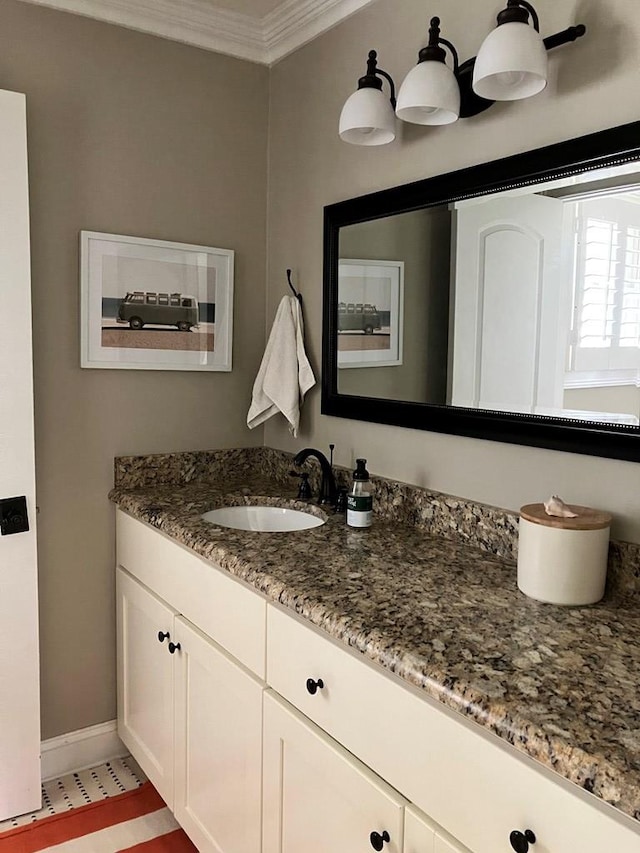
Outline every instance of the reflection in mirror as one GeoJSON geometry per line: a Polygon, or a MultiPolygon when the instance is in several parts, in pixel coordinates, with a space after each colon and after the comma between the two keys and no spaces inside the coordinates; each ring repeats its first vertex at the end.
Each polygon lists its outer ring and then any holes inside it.
{"type": "Polygon", "coordinates": [[[340,229],[338,284],[338,392],[344,394],[445,405],[447,399],[447,376],[451,217],[446,205],[347,226],[340,229]],[[377,309],[377,321],[372,322],[369,315],[356,313],[363,306],[377,309]]]}
{"type": "Polygon", "coordinates": [[[338,321],[338,390],[340,394],[631,425],[640,423],[640,181],[637,164],[624,165],[568,178],[342,227],[339,234],[338,321]]]}

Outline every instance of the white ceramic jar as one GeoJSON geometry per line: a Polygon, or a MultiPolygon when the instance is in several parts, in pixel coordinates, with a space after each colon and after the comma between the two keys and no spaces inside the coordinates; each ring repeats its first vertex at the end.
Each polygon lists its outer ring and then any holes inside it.
{"type": "Polygon", "coordinates": [[[608,513],[581,506],[570,506],[571,510],[577,514],[577,518],[563,518],[546,515],[543,503],[524,505],[520,511],[517,575],[519,589],[528,596],[543,602],[569,606],[577,606],[595,603],[603,597],[605,590],[611,517],[608,513]]]}

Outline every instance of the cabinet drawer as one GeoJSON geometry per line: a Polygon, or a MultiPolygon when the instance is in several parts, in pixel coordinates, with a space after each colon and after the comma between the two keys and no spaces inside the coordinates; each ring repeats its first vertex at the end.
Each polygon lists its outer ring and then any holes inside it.
{"type": "Polygon", "coordinates": [[[178,611],[258,676],[264,679],[265,659],[266,602],[260,595],[212,564],[170,539],[166,535],[118,510],[116,516],[117,544],[117,563],[168,602],[178,611]]]}
{"type": "Polygon", "coordinates": [[[538,839],[531,853],[566,853],[571,850],[594,853],[615,849],[616,853],[636,853],[640,847],[640,828],[630,819],[517,752],[496,737],[420,693],[281,608],[270,604],[268,608],[267,680],[270,685],[474,853],[511,853],[510,832],[531,829],[538,839]],[[305,687],[308,678],[324,683],[312,696],[305,687]]]}

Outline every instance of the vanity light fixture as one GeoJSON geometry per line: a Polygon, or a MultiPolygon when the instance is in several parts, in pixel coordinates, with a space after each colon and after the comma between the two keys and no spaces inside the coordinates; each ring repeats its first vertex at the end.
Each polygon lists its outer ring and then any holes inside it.
{"type": "Polygon", "coordinates": [[[423,125],[442,125],[454,122],[459,118],[461,98],[460,89],[457,77],[459,66],[458,54],[454,46],[448,41],[440,36],[440,18],[434,17],[430,21],[429,40],[428,45],[420,50],[418,57],[418,63],[406,76],[399,90],[396,114],[403,121],[423,125]],[[441,45],[447,46],[453,58],[453,71],[446,63],[446,52],[441,45]]]}
{"type": "Polygon", "coordinates": [[[498,14],[498,27],[485,39],[478,56],[459,64],[457,52],[453,44],[440,36],[440,18],[432,17],[428,45],[420,50],[418,64],[407,75],[400,89],[396,106],[394,81],[389,74],[377,67],[377,51],[370,51],[366,75],[359,80],[358,89],[345,103],[340,118],[339,135],[344,141],[359,145],[382,145],[393,141],[396,135],[394,113],[403,121],[425,125],[441,125],[477,115],[499,100],[516,100],[532,96],[543,90],[547,82],[547,51],[576,40],[586,34],[585,25],[575,25],[542,40],[539,31],[539,18],[533,6],[526,0],[507,0],[507,7],[498,14]],[[381,76],[389,82],[391,92],[389,100],[383,96],[381,76]],[[446,63],[446,53],[442,45],[450,50],[453,60],[453,70],[446,63]]]}
{"type": "Polygon", "coordinates": [[[382,145],[392,142],[396,136],[394,111],[396,106],[395,89],[394,81],[388,73],[377,67],[377,51],[371,50],[368,55],[366,74],[358,80],[358,89],[347,99],[342,110],[339,123],[339,137],[349,143],[368,146],[382,145]],[[382,77],[389,81],[390,95],[389,99],[382,93],[382,77]]]}

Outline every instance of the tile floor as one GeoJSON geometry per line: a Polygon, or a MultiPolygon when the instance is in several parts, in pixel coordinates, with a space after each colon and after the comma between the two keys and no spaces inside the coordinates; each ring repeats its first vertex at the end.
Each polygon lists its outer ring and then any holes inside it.
{"type": "Polygon", "coordinates": [[[147,779],[133,758],[126,757],[113,760],[102,765],[44,782],[42,786],[42,807],[39,811],[0,822],[0,833],[13,828],[56,814],[132,790],[143,784],[147,779]]]}

